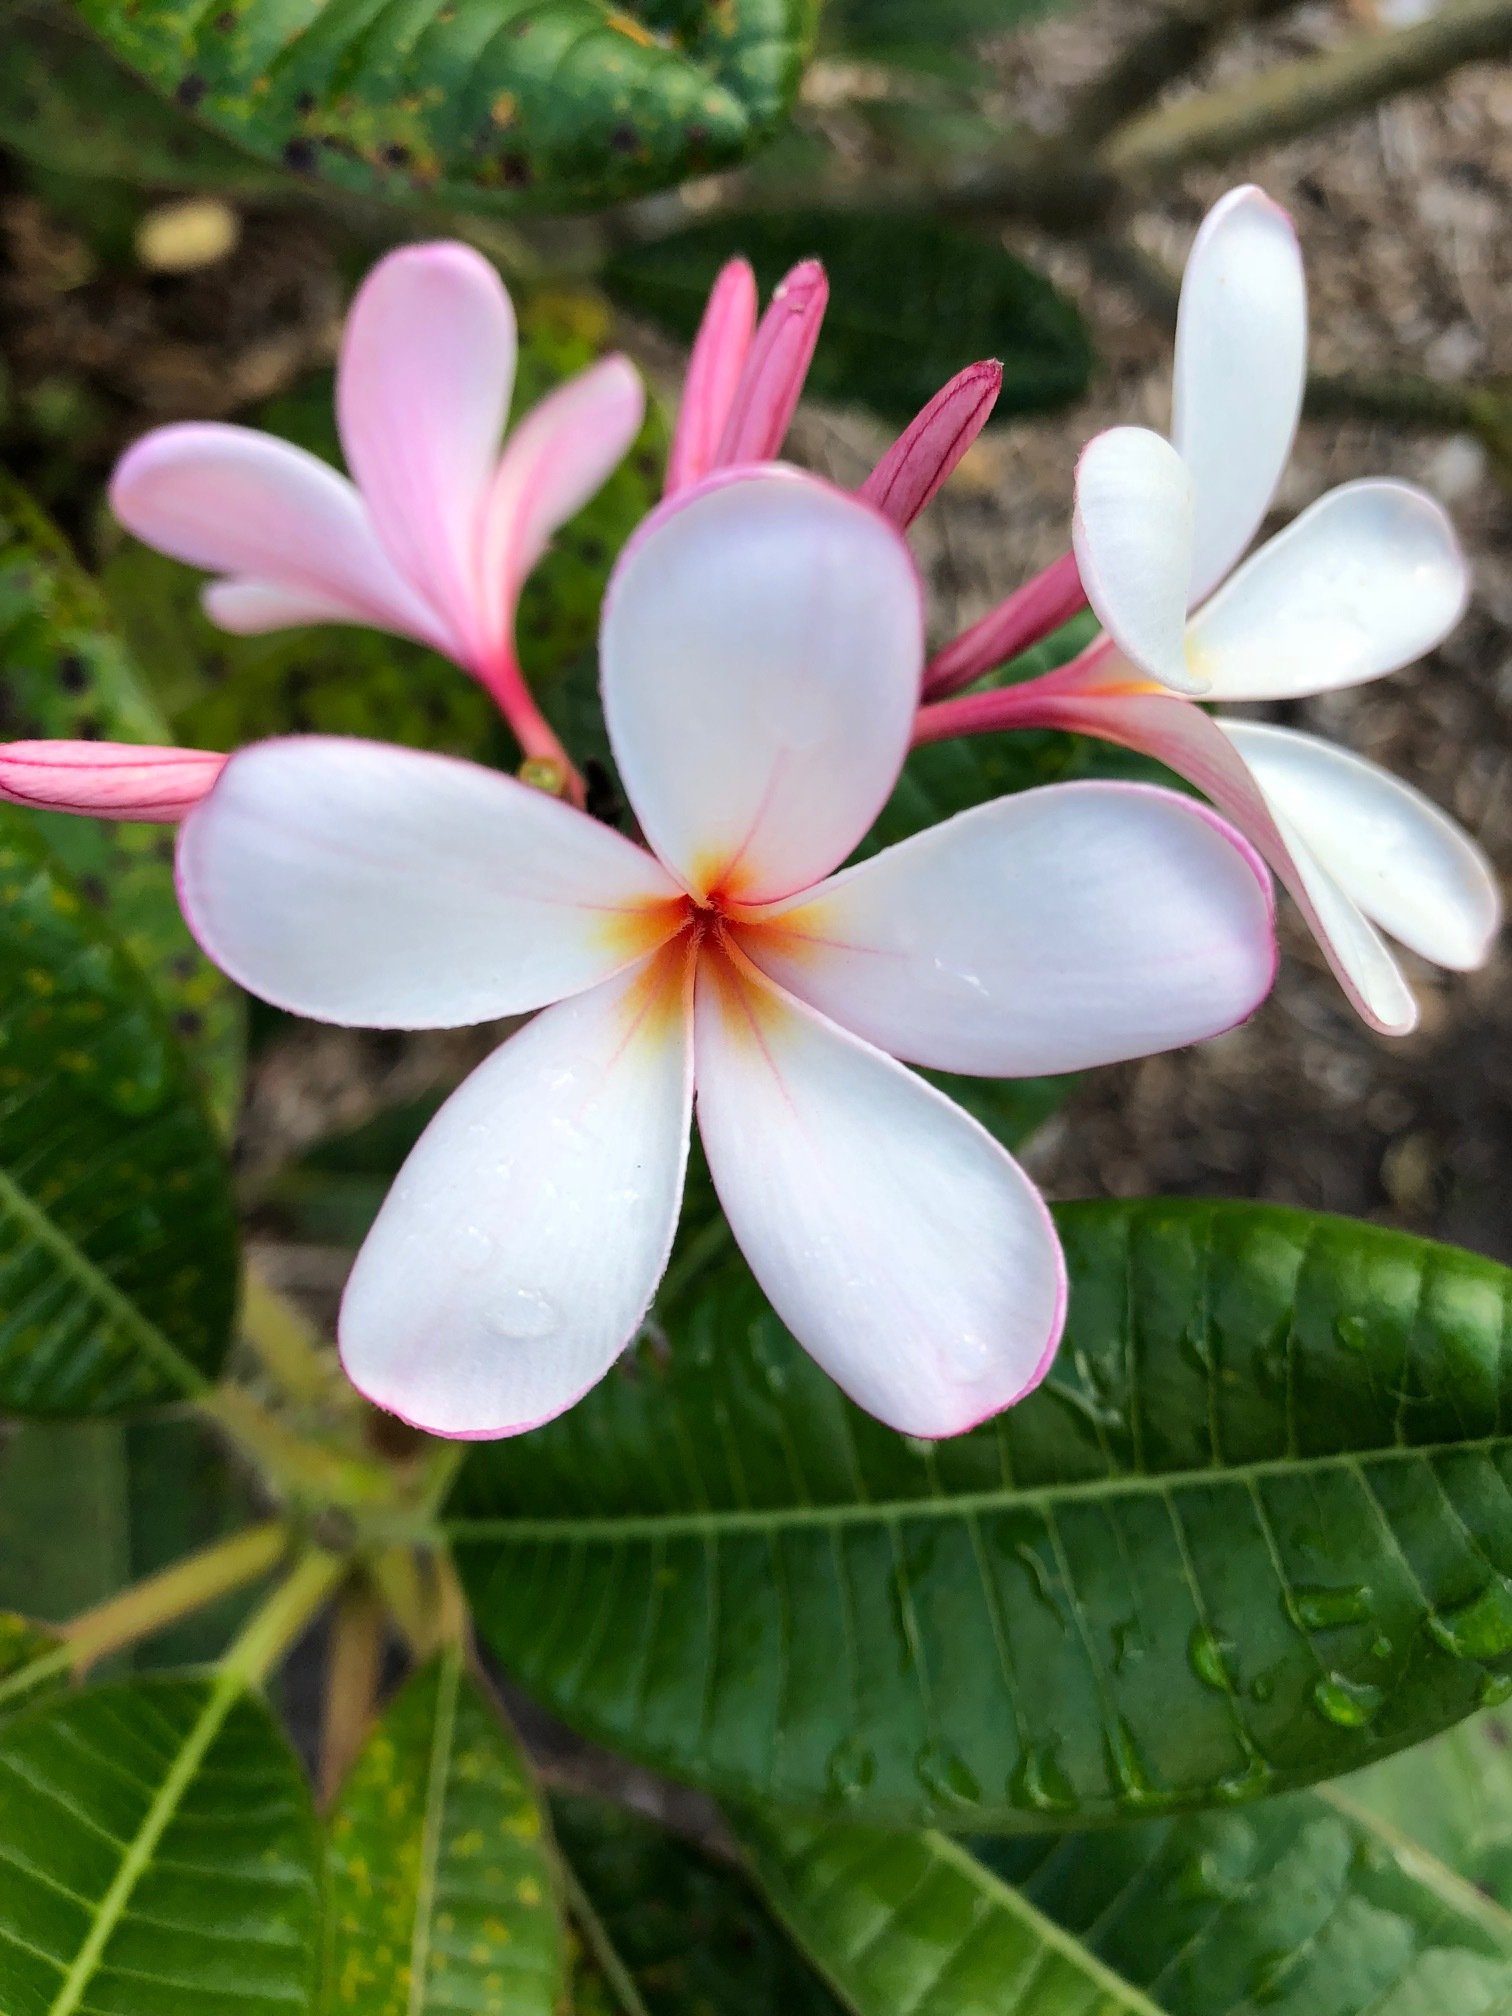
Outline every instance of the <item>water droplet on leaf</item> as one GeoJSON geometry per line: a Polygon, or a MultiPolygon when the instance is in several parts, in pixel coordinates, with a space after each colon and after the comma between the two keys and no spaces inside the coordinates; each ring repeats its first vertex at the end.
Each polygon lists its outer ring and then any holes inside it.
{"type": "Polygon", "coordinates": [[[1287,1593],[1286,1606],[1294,1622],[1302,1629],[1311,1630],[1335,1628],[1369,1621],[1371,1614],[1370,1605],[1372,1592],[1368,1586],[1356,1585],[1343,1587],[1300,1586],[1287,1593]]]}
{"type": "Polygon", "coordinates": [[[1512,1582],[1498,1576],[1468,1603],[1428,1615],[1427,1630],[1436,1643],[1455,1657],[1471,1659],[1496,1658],[1512,1650],[1512,1582]]]}
{"type": "Polygon", "coordinates": [[[1362,1353],[1368,1350],[1370,1342],[1369,1327],[1363,1318],[1354,1314],[1342,1314],[1336,1320],[1334,1328],[1336,1339],[1342,1347],[1356,1353],[1362,1353]]]}
{"type": "Polygon", "coordinates": [[[1127,1723],[1121,1720],[1107,1734],[1105,1741],[1109,1766],[1124,1801],[1132,1807],[1147,1809],[1169,1804],[1172,1795],[1156,1784],[1150,1775],[1127,1723]]]}
{"type": "Polygon", "coordinates": [[[1319,1679],[1313,1690],[1313,1701],[1318,1710],[1327,1720],[1340,1727],[1359,1728],[1367,1726],[1385,1700],[1384,1690],[1370,1683],[1353,1680],[1341,1674],[1331,1673],[1319,1679]]]}
{"type": "Polygon", "coordinates": [[[1193,1626],[1188,1642],[1188,1660],[1194,1675],[1206,1686],[1220,1692],[1232,1692],[1232,1682],[1227,1669],[1226,1654],[1232,1647],[1230,1641],[1223,1640],[1207,1626],[1199,1622],[1193,1626]]]}
{"type": "Polygon", "coordinates": [[[925,1746],[916,1757],[916,1772],[921,1786],[934,1797],[949,1805],[960,1806],[980,1803],[982,1789],[962,1759],[945,1745],[935,1742],[925,1746]]]}
{"type": "Polygon", "coordinates": [[[874,1780],[876,1768],[875,1754],[856,1737],[849,1737],[832,1751],[827,1764],[827,1781],[831,1797],[847,1804],[860,1797],[874,1780]]]}
{"type": "Polygon", "coordinates": [[[1059,1762],[1057,1744],[1048,1742],[1032,1746],[1026,1751],[1010,1783],[1010,1795],[1018,1804],[1040,1812],[1071,1810],[1075,1804],[1075,1790],[1059,1762]]]}

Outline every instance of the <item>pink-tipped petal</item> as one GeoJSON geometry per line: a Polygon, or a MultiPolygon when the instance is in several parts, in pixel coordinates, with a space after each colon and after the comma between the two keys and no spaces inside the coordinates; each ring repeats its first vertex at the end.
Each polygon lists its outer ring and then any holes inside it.
{"type": "Polygon", "coordinates": [[[1001,390],[1002,366],[989,360],[968,367],[942,389],[887,452],[858,493],[901,528],[910,526],[939,492],[987,423],[1001,390]]]}
{"type": "Polygon", "coordinates": [[[538,1017],[471,1075],[438,1114],[402,1168],[355,1264],[342,1304],[338,1333],[343,1362],[352,1382],[374,1402],[432,1434],[481,1440],[521,1433],[561,1413],[598,1382],[633,1338],[667,1263],[679,1210],[688,1146],[693,1072],[684,959],[666,953],[538,1017]]]}
{"type": "Polygon", "coordinates": [[[1204,683],[1188,664],[1184,643],[1193,536],[1192,484],[1186,467],[1171,445],[1150,430],[1121,426],[1095,437],[1083,452],[1077,470],[1073,541],[1080,577],[1095,613],[1130,661],[1149,676],[1178,692],[1201,693],[1204,683]]]}
{"type": "Polygon", "coordinates": [[[276,585],[242,578],[228,578],[207,582],[201,592],[201,602],[207,616],[219,628],[232,635],[257,636],[293,627],[354,623],[353,610],[334,598],[287,589],[276,585]]]}
{"type": "Polygon", "coordinates": [[[556,531],[591,500],[631,448],[644,418],[645,398],[641,377],[627,358],[613,355],[567,381],[537,404],[511,433],[498,466],[484,515],[481,571],[485,625],[494,652],[512,652],[514,617],[520,591],[556,531]]]}
{"type": "Polygon", "coordinates": [[[621,778],[650,845],[694,893],[757,903],[789,894],[831,871],[863,837],[895,784],[908,743],[923,664],[923,613],[919,579],[901,535],[866,505],[794,470],[771,468],[718,479],[660,508],[622,554],[606,599],[600,650],[605,714],[621,778]]]}
{"type": "Polygon", "coordinates": [[[1266,701],[1312,694],[1367,682],[1411,663],[1436,646],[1461,620],[1469,593],[1469,568],[1443,508],[1421,491],[1396,481],[1370,480],[1348,484],[1327,494],[1251,557],[1192,620],[1188,632],[1188,659],[1206,675],[1214,701],[1266,701]]]}
{"type": "Polygon", "coordinates": [[[1175,354],[1172,439],[1191,472],[1196,507],[1190,602],[1198,603],[1226,576],[1254,538],[1286,466],[1301,410],[1306,373],[1307,307],[1305,275],[1295,229],[1286,213],[1255,187],[1232,190],[1209,212],[1194,243],[1183,278],[1175,354]]]}
{"type": "Polygon", "coordinates": [[[766,1295],[798,1341],[855,1402],[899,1432],[933,1439],[959,1433],[1024,1397],[1047,1371],[1064,1322],[1065,1278],[1060,1248],[1045,1206],[1023,1172],[983,1128],[905,1068],[786,995],[748,967],[715,956],[700,963],[695,1029],[698,1119],[713,1178],[730,1226],[766,1295]]]}
{"type": "Polygon", "coordinates": [[[171,823],[183,817],[208,794],[228,759],[222,754],[181,748],[85,741],[39,740],[0,744],[0,800],[33,808],[123,821],[171,823]]]}
{"type": "Polygon", "coordinates": [[[1221,1033],[1253,1012],[1273,984],[1276,956],[1270,877],[1251,848],[1207,808],[1149,786],[1090,782],[1045,787],[975,808],[835,877],[740,936],[745,951],[776,983],[887,1053],[927,1067],[998,1077],[1023,1077],[1074,1071],[1173,1048],[1221,1033]]]}
{"type": "Polygon", "coordinates": [[[667,469],[666,493],[669,497],[697,482],[712,471],[751,346],[758,312],[758,295],[754,272],[745,259],[734,259],[723,268],[716,281],[692,349],[667,469]]]}
{"type": "Polygon", "coordinates": [[[1380,928],[1430,962],[1455,970],[1474,970],[1486,964],[1501,923],[1502,907],[1496,877],[1484,855],[1464,831],[1421,793],[1365,759],[1313,736],[1265,724],[1223,719],[1219,724],[1241,755],[1271,803],[1351,900],[1380,928]]]}
{"type": "Polygon", "coordinates": [[[485,647],[479,601],[480,532],[514,380],[518,336],[511,301],[494,268],[479,253],[460,243],[442,242],[404,247],[380,260],[357,293],[346,324],[337,379],[337,410],[344,452],[383,546],[410,581],[447,616],[473,663],[485,647]]]}
{"type": "MultiPolygon", "coordinates": [[[[454,656],[461,643],[429,601],[399,572],[379,542],[363,502],[350,482],[308,452],[255,430],[219,423],[185,423],[154,430],[125,453],[111,481],[110,502],[117,519],[140,540],[180,561],[286,596],[290,621],[309,622],[312,606],[326,612],[320,620],[341,620],[406,633],[454,656]]],[[[248,609],[247,597],[233,594],[221,606],[234,613],[248,609]]]]}
{"type": "Polygon", "coordinates": [[[935,656],[926,669],[924,692],[928,700],[937,700],[957,692],[981,676],[1036,645],[1085,609],[1088,601],[1074,553],[1068,553],[1023,586],[935,656]]]}
{"type": "Polygon", "coordinates": [[[647,853],[598,822],[507,776],[454,759],[352,739],[312,736],[258,744],[231,757],[214,792],[187,820],[179,838],[179,899],[190,928],[214,962],[248,990],[296,1014],[345,1025],[378,1028],[455,1027],[525,1012],[596,984],[648,952],[679,926],[674,886],[647,853]]]}
{"type": "Polygon", "coordinates": [[[780,283],[756,331],[713,462],[713,468],[770,460],[779,454],[801,396],[828,305],[828,280],[822,265],[812,259],[801,263],[780,283]]]}

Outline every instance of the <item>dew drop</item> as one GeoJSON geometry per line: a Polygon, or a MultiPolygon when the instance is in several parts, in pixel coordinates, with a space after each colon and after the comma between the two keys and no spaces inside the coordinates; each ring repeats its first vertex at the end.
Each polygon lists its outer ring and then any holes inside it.
{"type": "Polygon", "coordinates": [[[1199,1622],[1193,1628],[1188,1639],[1188,1660],[1194,1675],[1206,1686],[1216,1691],[1227,1693],[1232,1691],[1232,1682],[1227,1668],[1226,1655],[1232,1648],[1230,1642],[1222,1639],[1209,1628],[1199,1622]]]}
{"type": "Polygon", "coordinates": [[[828,1759],[826,1770],[828,1788],[832,1798],[845,1804],[859,1798],[874,1781],[877,1761],[872,1750],[855,1737],[849,1737],[837,1746],[828,1759]]]}
{"type": "Polygon", "coordinates": [[[1225,1804],[1242,1804],[1268,1797],[1272,1789],[1274,1774],[1270,1766],[1260,1757],[1252,1754],[1242,1770],[1229,1774],[1218,1781],[1215,1789],[1218,1799],[1225,1804]]]}
{"type": "Polygon", "coordinates": [[[1143,1634],[1136,1620],[1131,1618],[1117,1623],[1113,1627],[1114,1661],[1115,1671],[1121,1674],[1145,1656],[1146,1647],[1143,1634]]]}
{"type": "Polygon", "coordinates": [[[1370,1621],[1372,1592],[1367,1585],[1340,1587],[1300,1586],[1287,1593],[1286,1606],[1294,1622],[1302,1629],[1311,1630],[1334,1628],[1370,1621]]]}
{"type": "Polygon", "coordinates": [[[1512,1698],[1512,1674],[1502,1673],[1486,1673],[1480,1687],[1478,1697],[1480,1705],[1487,1707],[1500,1706],[1512,1698]]]}
{"type": "Polygon", "coordinates": [[[1314,1687],[1312,1697],[1317,1710],[1331,1723],[1344,1728],[1360,1728],[1368,1725],[1385,1700],[1384,1690],[1374,1684],[1354,1680],[1337,1673],[1331,1673],[1319,1679],[1314,1687]]]}
{"type": "Polygon", "coordinates": [[[1356,1353],[1363,1353],[1368,1350],[1370,1342],[1370,1332],[1366,1321],[1357,1314],[1342,1314],[1335,1320],[1334,1331],[1337,1341],[1343,1348],[1356,1353]]]}
{"type": "Polygon", "coordinates": [[[1214,1852],[1208,1851],[1191,1856],[1176,1872],[1175,1893],[1184,1901],[1231,1901],[1242,1894],[1245,1884],[1226,1873],[1214,1852]]]}
{"type": "Polygon", "coordinates": [[[510,1290],[484,1317],[485,1327],[494,1335],[507,1342],[534,1342],[551,1337],[559,1329],[560,1317],[556,1306],[542,1294],[528,1289],[510,1290]]]}
{"type": "Polygon", "coordinates": [[[1143,1809],[1155,1808],[1169,1803],[1171,1795],[1156,1784],[1150,1775],[1127,1723],[1120,1719],[1106,1735],[1105,1742],[1108,1764],[1123,1799],[1130,1806],[1143,1809]]]}
{"type": "Polygon", "coordinates": [[[1075,1805],[1075,1790],[1059,1762],[1057,1744],[1048,1742],[1033,1746],[1026,1751],[1010,1782],[1010,1795],[1016,1804],[1040,1812],[1071,1810],[1075,1805]]]}
{"type": "Polygon", "coordinates": [[[1049,1569],[1033,1547],[1026,1542],[1015,1543],[1012,1551],[1026,1570],[1035,1594],[1041,1604],[1055,1619],[1062,1629],[1066,1630],[1066,1620],[1055,1592],[1049,1569]]]}
{"type": "Polygon", "coordinates": [[[933,1741],[920,1750],[915,1761],[917,1777],[922,1787],[939,1800],[955,1806],[979,1804],[981,1800],[981,1787],[962,1759],[945,1745],[933,1741]]]}
{"type": "Polygon", "coordinates": [[[1455,1657],[1470,1659],[1496,1658],[1512,1650],[1512,1582],[1498,1576],[1468,1603],[1429,1615],[1426,1626],[1434,1641],[1455,1657]]]}
{"type": "Polygon", "coordinates": [[[1274,1698],[1279,1667],[1256,1674],[1251,1681],[1249,1690],[1252,1698],[1262,1705],[1268,1703],[1274,1698]]]}

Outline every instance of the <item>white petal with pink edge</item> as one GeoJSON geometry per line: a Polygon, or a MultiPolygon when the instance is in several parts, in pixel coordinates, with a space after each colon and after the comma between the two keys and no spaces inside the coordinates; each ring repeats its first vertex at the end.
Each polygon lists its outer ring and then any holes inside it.
{"type": "Polygon", "coordinates": [[[1219,724],[1239,751],[1276,811],[1282,814],[1345,893],[1386,933],[1433,963],[1455,970],[1473,970],[1485,964],[1501,922],[1501,898],[1492,867],[1467,833],[1421,793],[1367,760],[1313,736],[1264,724],[1222,720],[1219,724]]]}
{"type": "Polygon", "coordinates": [[[295,1014],[351,1026],[406,1028],[462,1026],[533,1009],[594,985],[643,955],[677,928],[674,885],[649,855],[605,826],[512,778],[455,759],[356,740],[310,736],[255,745],[230,758],[217,786],[181,829],[178,860],[180,902],[191,929],[211,958],[242,986],[295,1014]]]}
{"type": "Polygon", "coordinates": [[[643,422],[646,397],[640,377],[627,358],[614,355],[567,381],[535,406],[510,434],[493,480],[483,518],[480,577],[489,642],[496,650],[510,645],[519,590],[556,531],[590,501],[628,452],[643,422]]]}
{"type": "Polygon", "coordinates": [[[1306,375],[1307,311],[1305,275],[1295,229],[1286,213],[1255,187],[1231,191],[1208,214],[1195,240],[1183,277],[1175,352],[1172,439],[1192,474],[1196,512],[1190,599],[1197,603],[1221,581],[1248,547],[1264,517],[1288,460],[1299,417],[1306,375]]]}
{"type": "Polygon", "coordinates": [[[360,287],[347,320],[337,376],[337,413],[346,460],[369,508],[377,534],[399,569],[446,614],[467,647],[469,663],[484,649],[478,610],[480,529],[514,381],[518,337],[512,304],[495,270],[479,253],[459,243],[441,242],[401,248],[380,261],[360,287]]]}
{"type": "Polygon", "coordinates": [[[667,1263],[680,1205],[688,1149],[692,1070],[684,959],[666,953],[569,1002],[546,1010],[473,1073],[438,1114],[401,1170],[355,1264],[343,1301],[337,1335],[347,1375],[375,1403],[433,1434],[484,1440],[522,1432],[560,1414],[600,1380],[635,1334],[667,1263]]]}
{"type": "Polygon", "coordinates": [[[1043,1202],[1017,1164],[976,1122],[894,1060],[835,1026],[755,973],[715,955],[700,964],[695,1029],[699,1125],[721,1205],[758,1281],[791,1333],[853,1400],[896,1430],[931,1439],[957,1434],[1024,1397],[1048,1371],[1064,1320],[1065,1278],[1059,1243],[1043,1202]]]}
{"type": "Polygon", "coordinates": [[[289,597],[290,621],[307,622],[312,604],[329,612],[322,620],[344,620],[404,632],[455,655],[460,643],[427,599],[399,573],[375,534],[363,502],[350,482],[317,458],[283,441],[244,427],[212,423],[174,425],[151,432],[126,452],[111,481],[111,507],[120,522],[146,544],[192,566],[237,577],[228,607],[235,609],[240,578],[289,597]]]}
{"type": "Polygon", "coordinates": [[[629,544],[610,583],[601,636],[602,687],[608,729],[623,782],[649,844],[697,895],[718,891],[744,901],[768,901],[809,885],[838,865],[871,826],[896,781],[910,740],[923,666],[923,609],[918,576],[901,535],[868,506],[794,470],[771,468],[713,479],[662,508],[629,544]]]}
{"type": "Polygon", "coordinates": [[[1213,700],[1258,701],[1304,696],[1370,681],[1414,661],[1442,641],[1463,615],[1469,591],[1468,569],[1451,523],[1438,503],[1408,484],[1369,479],[1341,487],[1325,495],[1250,558],[1192,620],[1188,633],[1188,660],[1206,676],[1213,700]]]}
{"type": "Polygon", "coordinates": [[[1250,846],[1206,808],[1150,786],[1086,782],[1046,787],[975,808],[840,875],[741,937],[749,956],[779,984],[880,1049],[926,1067],[1012,1078],[1067,1072],[1161,1051],[1213,1036],[1247,1017],[1268,993],[1275,971],[1274,911],[1268,874],[1250,846]]]}
{"type": "Polygon", "coordinates": [[[1185,464],[1166,440],[1147,429],[1120,426],[1093,438],[1077,465],[1073,544],[1081,581],[1098,619],[1137,668],[1176,691],[1195,694],[1203,688],[1186,661],[1185,637],[1193,535],[1192,485],[1185,464]]]}

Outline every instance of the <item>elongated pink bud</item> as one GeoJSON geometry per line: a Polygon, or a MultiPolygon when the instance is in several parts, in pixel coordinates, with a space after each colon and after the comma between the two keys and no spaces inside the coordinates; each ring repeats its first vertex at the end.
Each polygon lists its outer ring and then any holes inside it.
{"type": "Polygon", "coordinates": [[[811,259],[796,266],[778,286],[755,334],[712,467],[772,460],[781,449],[806,381],[828,304],[828,280],[821,263],[811,259]]]}
{"type": "Polygon", "coordinates": [[[989,419],[1001,390],[1002,365],[986,360],[964,369],[937,394],[883,457],[859,493],[903,530],[923,512],[952,474],[989,419]]]}
{"type": "Polygon", "coordinates": [[[224,754],[179,748],[87,741],[37,740],[0,744],[0,799],[33,808],[123,821],[176,823],[210,791],[227,759],[224,754]]]}
{"type": "Polygon", "coordinates": [[[680,409],[668,461],[666,492],[669,496],[698,481],[713,468],[751,348],[756,326],[758,295],[754,271],[745,259],[734,259],[723,268],[716,281],[692,349],[680,409]]]}
{"type": "Polygon", "coordinates": [[[925,700],[938,700],[958,690],[1047,637],[1088,605],[1074,554],[1068,553],[1018,590],[935,656],[926,669],[923,689],[925,700]]]}

